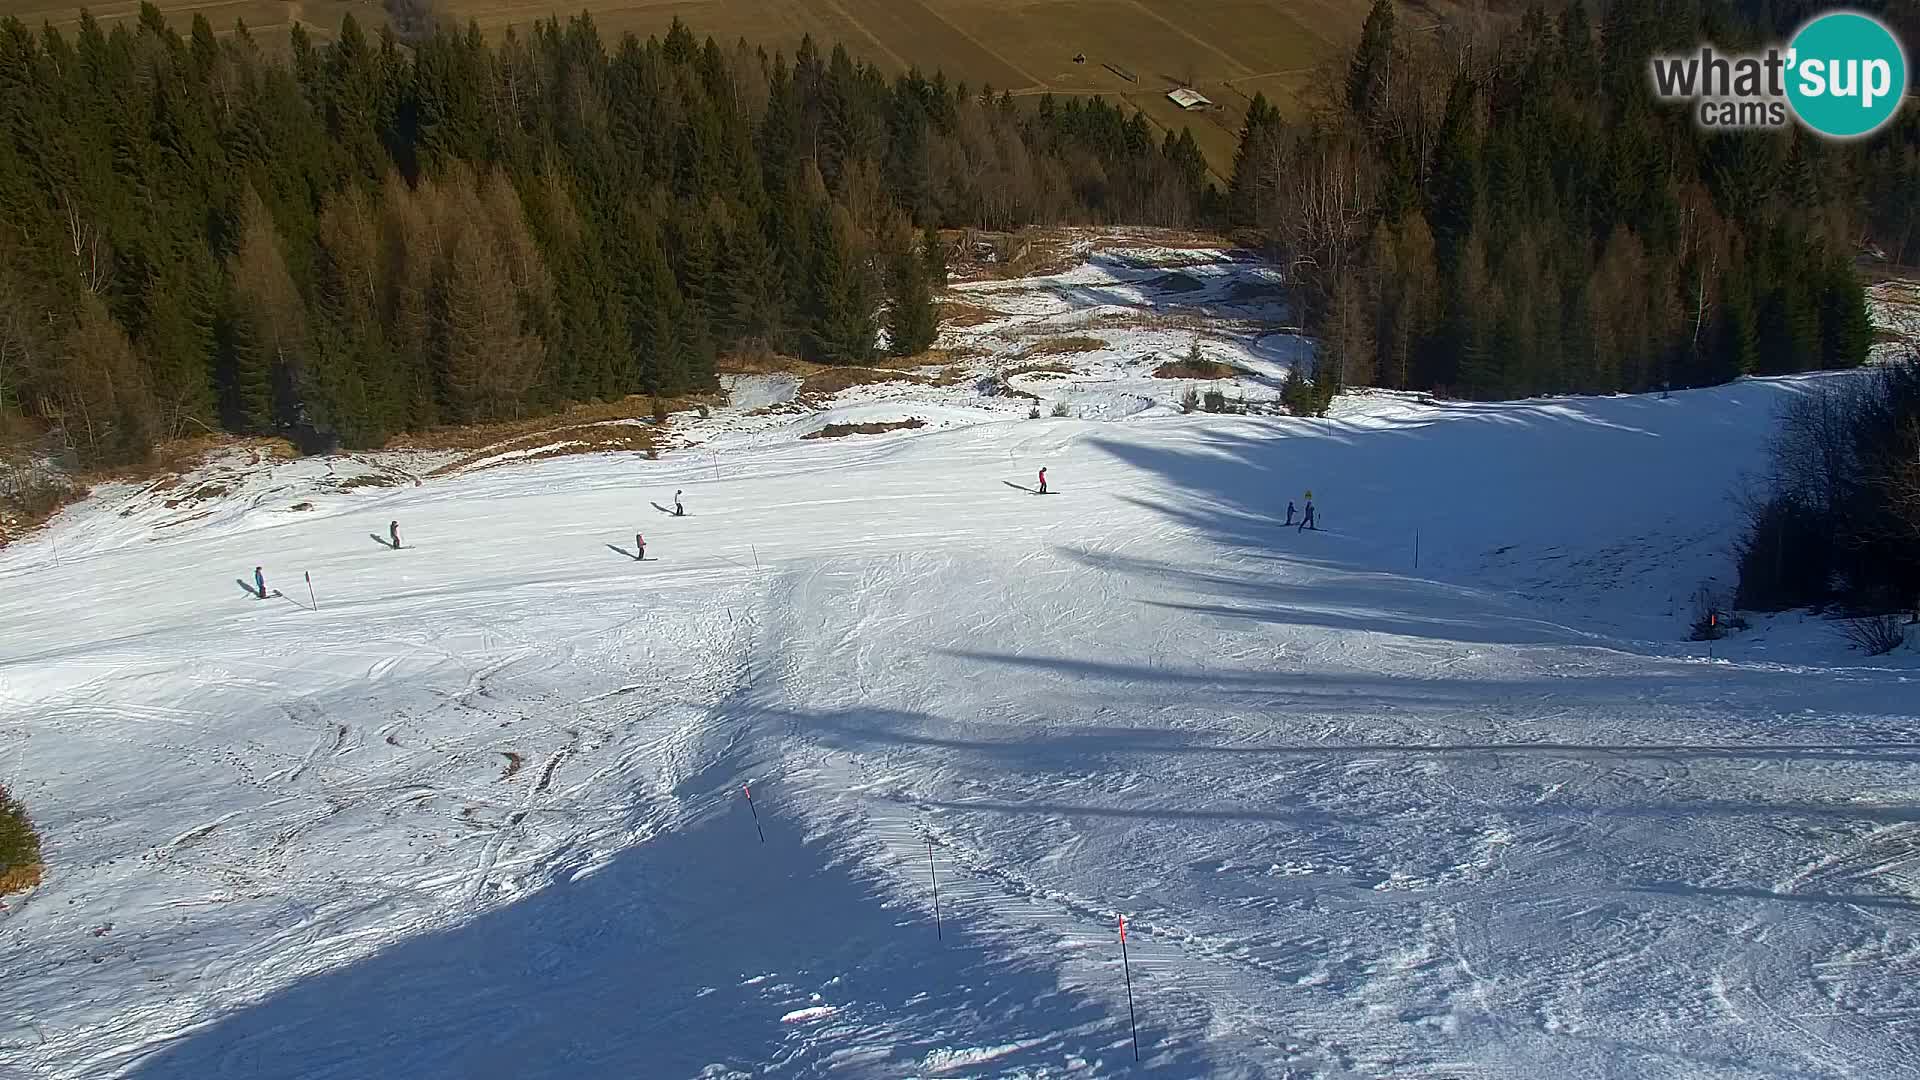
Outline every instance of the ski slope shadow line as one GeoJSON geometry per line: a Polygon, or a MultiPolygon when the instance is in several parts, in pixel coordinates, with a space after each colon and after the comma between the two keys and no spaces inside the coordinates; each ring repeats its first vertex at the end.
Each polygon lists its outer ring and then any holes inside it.
{"type": "MultiPolygon", "coordinates": [[[[1920,821],[1920,807],[1902,806],[1873,807],[1850,804],[1682,802],[1632,806],[1587,805],[1556,807],[1533,805],[1489,805],[1484,809],[1510,818],[1572,818],[1585,821],[1594,817],[1669,818],[1760,817],[1768,819],[1823,816],[1839,819],[1899,823],[1920,821]]],[[[1254,821],[1316,826],[1386,823],[1384,818],[1365,815],[1340,815],[1318,810],[1204,809],[1145,807],[1082,806],[1064,804],[925,800],[915,805],[933,809],[1070,818],[1091,817],[1131,820],[1254,821]]]]}
{"type": "MultiPolygon", "coordinates": [[[[1035,754],[1252,755],[1303,758],[1343,758],[1396,755],[1436,758],[1509,754],[1561,758],[1593,755],[1619,759],[1649,758],[1663,760],[1750,759],[1920,763],[1920,742],[1733,744],[1608,744],[1496,742],[1441,744],[1394,743],[1230,744],[1179,741],[1173,732],[1156,738],[1154,733],[1131,728],[1090,728],[1059,736],[1002,741],[964,740],[846,723],[844,716],[814,714],[805,718],[805,729],[823,732],[843,743],[887,743],[966,751],[1031,761],[1035,754]]],[[[930,717],[900,717],[909,724],[942,723],[930,717]]],[[[1835,804],[1839,809],[1860,804],[1835,804]]]]}
{"type": "Polygon", "coordinates": [[[1797,903],[1849,905],[1920,911],[1920,902],[1910,897],[1880,894],[1786,893],[1756,888],[1700,886],[1682,882],[1646,882],[1630,886],[1630,891],[1662,895],[1749,899],[1797,903]]]}

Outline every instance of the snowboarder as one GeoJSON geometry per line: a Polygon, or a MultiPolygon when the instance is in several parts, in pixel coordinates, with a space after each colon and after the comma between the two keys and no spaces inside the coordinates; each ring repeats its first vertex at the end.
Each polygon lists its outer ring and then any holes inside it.
{"type": "Polygon", "coordinates": [[[1047,494],[1046,468],[1042,467],[1038,473],[1038,494],[1047,494]]]}
{"type": "Polygon", "coordinates": [[[397,550],[401,548],[401,543],[398,532],[397,520],[390,521],[390,534],[391,548],[397,550]]]}
{"type": "Polygon", "coordinates": [[[1317,530],[1315,523],[1315,511],[1313,503],[1309,497],[1305,504],[1304,515],[1296,531],[1303,531],[1307,529],[1317,530]]]}
{"type": "Polygon", "coordinates": [[[1293,526],[1296,512],[1295,505],[1292,500],[1289,500],[1286,510],[1286,519],[1282,526],[1293,526]]]}
{"type": "Polygon", "coordinates": [[[683,490],[675,490],[673,516],[684,516],[684,508],[681,503],[680,498],[683,490]]]}
{"type": "Polygon", "coordinates": [[[636,551],[636,561],[644,561],[645,557],[645,546],[642,534],[636,533],[635,537],[636,551]]]}
{"type": "Polygon", "coordinates": [[[255,569],[256,598],[263,600],[267,598],[267,591],[264,582],[263,569],[257,565],[255,569]]]}

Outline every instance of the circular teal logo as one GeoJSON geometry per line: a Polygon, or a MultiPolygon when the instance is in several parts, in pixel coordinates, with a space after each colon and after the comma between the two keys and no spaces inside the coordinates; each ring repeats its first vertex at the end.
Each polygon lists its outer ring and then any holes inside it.
{"type": "Polygon", "coordinates": [[[1901,45],[1887,27],[1872,17],[1852,12],[1832,12],[1812,19],[1801,28],[1790,44],[1787,97],[1798,119],[1815,132],[1839,139],[1867,135],[1884,125],[1898,110],[1907,89],[1907,61],[1901,45]]]}

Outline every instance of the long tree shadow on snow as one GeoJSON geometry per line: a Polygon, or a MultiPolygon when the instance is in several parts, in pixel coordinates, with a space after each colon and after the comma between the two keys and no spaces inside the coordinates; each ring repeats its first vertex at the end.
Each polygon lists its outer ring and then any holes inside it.
{"type": "Polygon", "coordinates": [[[1406,719],[1418,719],[1420,709],[1469,710],[1487,723],[1535,708],[1646,709],[1651,705],[1715,716],[1741,709],[1826,716],[1837,714],[1895,720],[1901,737],[1911,734],[1912,705],[1887,693],[1884,679],[1841,672],[1813,678],[1795,670],[1742,670],[1740,680],[1728,682],[1720,668],[1705,664],[1674,664],[1652,671],[1634,669],[1500,679],[1465,677],[1416,677],[1353,671],[1320,672],[1249,668],[1178,668],[1102,660],[956,649],[934,650],[935,654],[1007,668],[1051,680],[1075,701],[1127,709],[1135,707],[1134,687],[1143,684],[1180,687],[1189,702],[1225,708],[1269,710],[1278,726],[1293,712],[1397,724],[1396,710],[1414,710],[1406,719]]]}
{"type": "MultiPolygon", "coordinates": [[[[1097,725],[1062,730],[1050,725],[1042,736],[1024,728],[1008,732],[1006,740],[964,737],[976,729],[928,715],[871,710],[844,710],[788,716],[788,720],[830,747],[865,751],[876,747],[911,746],[951,751],[991,769],[1050,768],[1066,763],[1080,769],[1099,762],[1137,769],[1146,760],[1171,756],[1270,757],[1277,761],[1322,759],[1357,760],[1385,757],[1482,760],[1509,755],[1522,759],[1624,761],[1636,760],[1784,762],[1810,760],[1861,763],[1920,764],[1920,741],[1697,743],[1629,744],[1505,741],[1454,743],[1363,742],[1251,743],[1227,736],[1211,740],[1207,732],[1097,725]]],[[[1904,818],[1911,812],[1905,807],[1872,807],[1848,802],[1830,808],[1839,811],[1890,810],[1904,818]]]]}
{"type": "Polygon", "coordinates": [[[1209,1074],[1203,1048],[1174,1040],[1148,1016],[1140,1036],[1148,1061],[1133,1067],[1124,1007],[1061,989],[1055,968],[1032,953],[997,949],[963,922],[947,921],[944,941],[936,941],[931,919],[890,907],[825,844],[803,842],[770,787],[760,798],[767,843],[758,843],[744,808],[690,831],[664,834],[578,881],[563,875],[539,892],[458,925],[417,935],[343,968],[315,975],[162,1046],[129,1074],[147,1080],[406,1077],[457,1078],[691,1077],[719,1064],[717,1075],[895,1077],[935,1069],[942,1051],[973,1047],[994,1070],[1065,1070],[1072,1058],[1145,1076],[1188,1077],[1209,1074]]]}
{"type": "Polygon", "coordinates": [[[1301,553],[1356,570],[1411,572],[1414,532],[1423,533],[1423,570],[1431,574],[1470,569],[1491,547],[1551,538],[1587,545],[1643,529],[1724,547],[1724,538],[1700,525],[1703,508],[1729,504],[1733,477],[1701,467],[1688,456],[1700,447],[1757,462],[1773,416],[1784,402],[1809,390],[1805,381],[1757,381],[1663,400],[1654,395],[1530,400],[1493,405],[1438,403],[1420,414],[1350,423],[1306,419],[1226,418],[1218,429],[1189,432],[1183,444],[1094,437],[1088,445],[1161,479],[1166,493],[1120,496],[1220,544],[1301,553]],[[1288,500],[1300,503],[1311,489],[1327,533],[1302,536],[1281,525],[1288,500]]]}
{"type": "Polygon", "coordinates": [[[1179,597],[1206,596],[1245,602],[1226,604],[1140,598],[1145,605],[1221,618],[1423,637],[1441,641],[1515,645],[1590,644],[1605,640],[1548,619],[1511,610],[1515,605],[1506,598],[1475,589],[1381,573],[1360,573],[1312,558],[1291,561],[1326,568],[1328,574],[1309,586],[1291,584],[1265,576],[1231,574],[1214,566],[1186,565],[1122,554],[1058,546],[1053,550],[1065,559],[1093,569],[1166,587],[1179,597]]]}

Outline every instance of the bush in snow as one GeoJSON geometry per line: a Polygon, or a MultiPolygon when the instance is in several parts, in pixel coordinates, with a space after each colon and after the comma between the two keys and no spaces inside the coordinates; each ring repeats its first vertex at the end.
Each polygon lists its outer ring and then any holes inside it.
{"type": "Polygon", "coordinates": [[[1206,412],[1217,414],[1227,411],[1227,405],[1225,396],[1223,392],[1216,388],[1207,390],[1204,396],[1204,408],[1206,412]]]}
{"type": "Polygon", "coordinates": [[[652,417],[656,424],[664,424],[669,417],[670,411],[664,400],[655,397],[652,402],[652,417]]]}
{"type": "Polygon", "coordinates": [[[40,840],[26,814],[24,806],[11,796],[5,787],[0,787],[0,895],[23,890],[39,883],[42,870],[40,840]]]}
{"type": "Polygon", "coordinates": [[[1056,401],[1051,410],[1051,415],[1055,417],[1065,417],[1069,415],[1068,405],[1063,401],[1056,401]]]}
{"type": "Polygon", "coordinates": [[[1740,545],[1740,605],[1778,609],[1832,602],[1855,613],[1874,614],[1920,610],[1920,350],[1864,376],[1824,382],[1787,406],[1771,449],[1770,490],[1751,501],[1747,534],[1740,545]]]}
{"type": "Polygon", "coordinates": [[[1877,616],[1847,619],[1842,624],[1842,634],[1850,643],[1870,656],[1884,655],[1900,647],[1905,641],[1905,628],[1902,618],[1892,615],[1877,616]]]}
{"type": "Polygon", "coordinates": [[[1041,414],[1040,410],[1037,404],[1030,408],[1028,415],[1028,419],[1036,419],[1040,418],[1041,414]]]}
{"type": "Polygon", "coordinates": [[[1745,630],[1748,626],[1747,622],[1739,616],[1728,616],[1724,611],[1722,596],[1704,587],[1694,593],[1691,640],[1700,641],[1722,638],[1729,631],[1745,630]]]}
{"type": "Polygon", "coordinates": [[[1182,413],[1190,414],[1200,407],[1200,397],[1198,392],[1193,386],[1189,385],[1180,399],[1180,409],[1182,413]]]}

